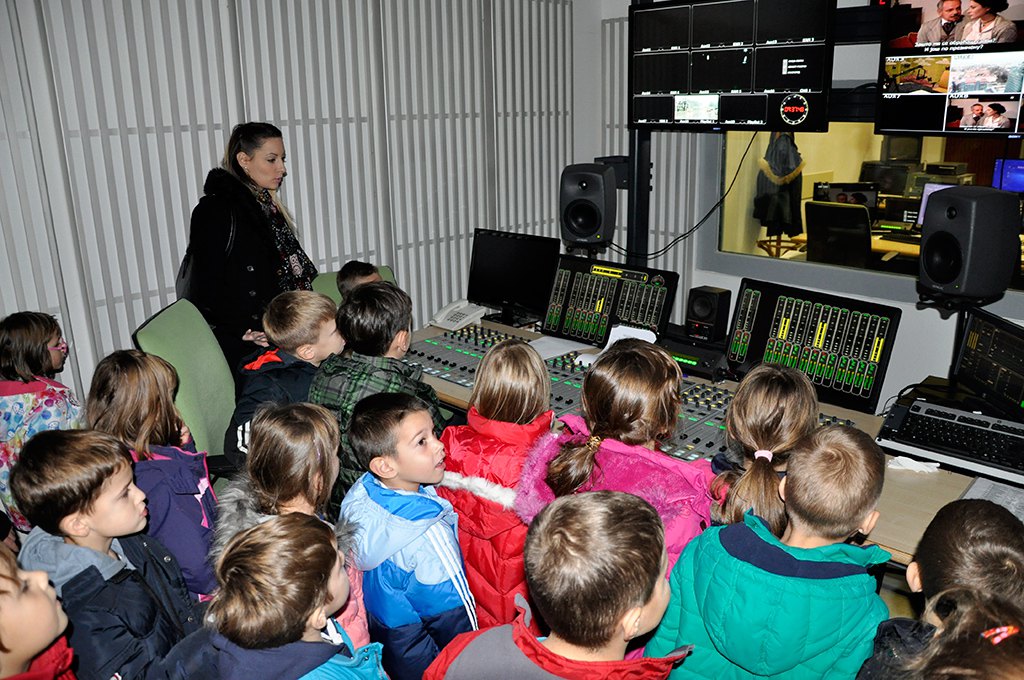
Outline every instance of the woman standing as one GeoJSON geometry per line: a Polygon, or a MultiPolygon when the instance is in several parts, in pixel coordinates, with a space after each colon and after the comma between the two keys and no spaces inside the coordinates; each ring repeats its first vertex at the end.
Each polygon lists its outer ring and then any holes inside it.
{"type": "Polygon", "coordinates": [[[178,295],[194,302],[211,326],[234,374],[241,360],[254,349],[252,342],[267,344],[261,330],[262,313],[272,298],[283,291],[309,289],[318,271],[297,240],[291,216],[278,199],[277,192],[287,174],[285,167],[286,154],[280,129],[270,123],[248,122],[236,126],[232,131],[221,167],[210,170],[204,185],[204,195],[192,213],[189,245],[178,276],[178,295]]]}

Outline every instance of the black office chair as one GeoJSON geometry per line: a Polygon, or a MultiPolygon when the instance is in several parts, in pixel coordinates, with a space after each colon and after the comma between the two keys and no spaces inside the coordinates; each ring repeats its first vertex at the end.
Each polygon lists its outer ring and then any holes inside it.
{"type": "Polygon", "coordinates": [[[808,201],[805,205],[805,222],[807,229],[807,261],[819,262],[854,267],[864,268],[872,264],[871,237],[870,227],[871,219],[868,208],[862,205],[826,202],[808,201]]]}

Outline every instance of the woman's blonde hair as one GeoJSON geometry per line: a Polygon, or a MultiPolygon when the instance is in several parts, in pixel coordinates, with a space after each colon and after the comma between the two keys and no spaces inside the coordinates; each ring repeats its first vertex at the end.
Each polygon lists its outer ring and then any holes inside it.
{"type": "Polygon", "coordinates": [[[740,383],[726,414],[727,439],[738,446],[741,457],[733,462],[742,466],[740,470],[727,471],[718,476],[712,486],[712,494],[717,497],[719,490],[728,485],[728,491],[723,501],[712,505],[712,518],[717,522],[726,524],[740,522],[745,512],[751,510],[766,522],[776,536],[781,536],[786,526],[785,508],[778,491],[779,483],[778,471],[783,470],[794,445],[817,426],[819,406],[814,388],[807,376],[799,370],[775,364],[761,364],[749,372],[740,383]],[[771,457],[753,455],[758,451],[770,451],[771,457]]]}
{"type": "Polygon", "coordinates": [[[486,352],[476,372],[475,384],[469,402],[483,417],[492,420],[518,424],[530,423],[550,408],[550,380],[545,364],[535,349],[521,339],[507,339],[496,344],[486,352]]]}
{"type": "Polygon", "coordinates": [[[585,375],[582,385],[582,401],[584,417],[591,431],[590,439],[570,438],[563,444],[560,452],[549,465],[546,481],[557,496],[567,495],[576,491],[590,479],[601,439],[614,439],[629,445],[645,445],[665,439],[674,432],[680,401],[681,372],[677,364],[665,350],[643,340],[625,339],[617,342],[602,354],[585,375]]]}
{"type": "Polygon", "coordinates": [[[299,498],[306,500],[319,512],[324,512],[339,471],[338,453],[340,436],[337,420],[326,408],[309,403],[294,403],[262,408],[252,420],[249,451],[246,461],[246,471],[251,481],[254,500],[259,511],[264,514],[275,514],[280,504],[299,498]]]}
{"type": "Polygon", "coordinates": [[[119,350],[110,354],[99,363],[93,376],[86,405],[87,427],[110,434],[135,451],[140,459],[149,459],[151,446],[180,445],[182,420],[174,401],[178,385],[178,377],[174,367],[160,357],[137,350],[119,350]]]}

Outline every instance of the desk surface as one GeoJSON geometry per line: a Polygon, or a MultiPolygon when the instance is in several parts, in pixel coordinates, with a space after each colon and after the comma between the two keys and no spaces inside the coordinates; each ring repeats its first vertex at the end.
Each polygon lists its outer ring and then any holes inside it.
{"type": "MultiPolygon", "coordinates": [[[[887,468],[885,482],[879,504],[880,518],[869,539],[892,553],[893,562],[908,564],[924,530],[939,509],[946,504],[959,498],[973,482],[973,478],[945,470],[929,473],[921,473],[887,468]]],[[[461,409],[467,409],[470,389],[425,374],[422,379],[433,387],[442,401],[461,409]]],[[[861,429],[875,437],[883,420],[878,417],[822,404],[821,409],[825,414],[854,420],[861,429]]],[[[539,334],[484,321],[484,326],[529,339],[537,338],[539,334]]],[[[428,327],[414,333],[414,340],[422,340],[442,334],[440,329],[428,327]]],[[[721,385],[734,390],[736,383],[726,382],[721,385]]],[[[687,377],[694,382],[707,382],[699,378],[687,377]]]]}

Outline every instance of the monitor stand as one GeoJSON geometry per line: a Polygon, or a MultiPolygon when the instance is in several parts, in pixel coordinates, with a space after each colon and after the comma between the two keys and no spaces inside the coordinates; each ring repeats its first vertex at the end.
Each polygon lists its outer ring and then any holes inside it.
{"type": "Polygon", "coordinates": [[[515,309],[510,306],[503,306],[501,311],[484,316],[483,320],[502,324],[508,326],[519,328],[525,327],[541,321],[541,316],[519,309],[515,309]]]}

